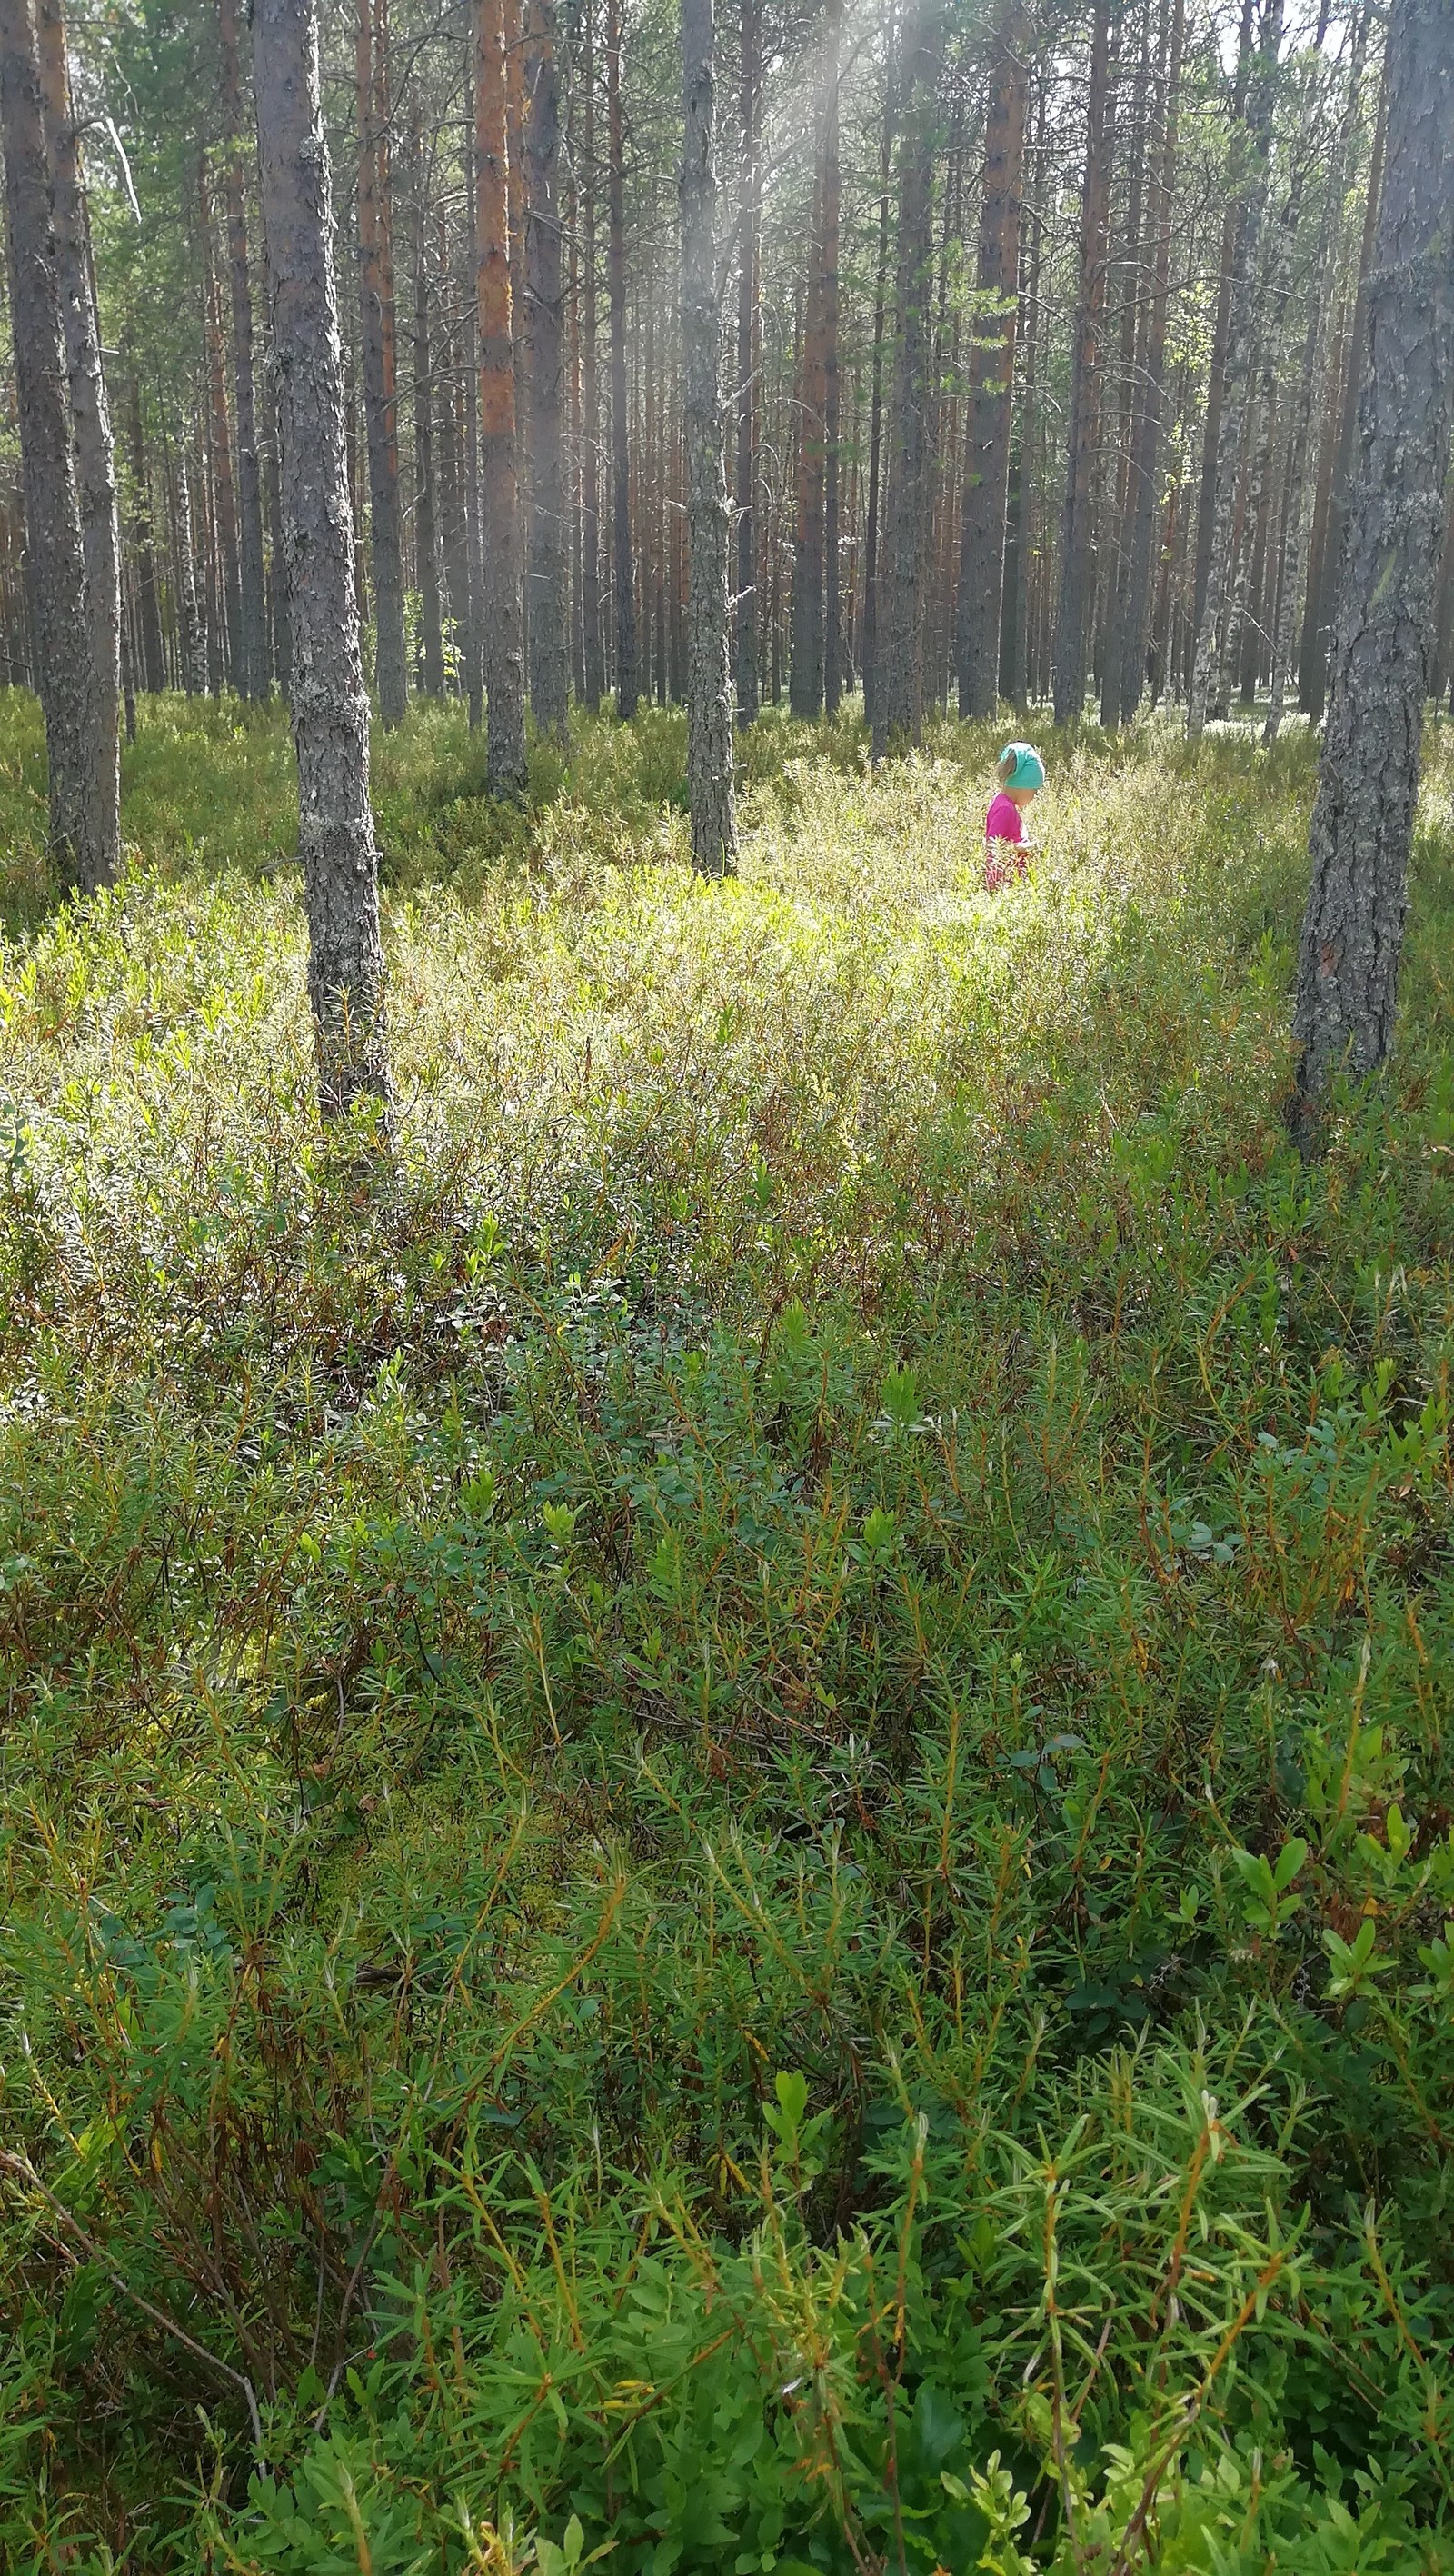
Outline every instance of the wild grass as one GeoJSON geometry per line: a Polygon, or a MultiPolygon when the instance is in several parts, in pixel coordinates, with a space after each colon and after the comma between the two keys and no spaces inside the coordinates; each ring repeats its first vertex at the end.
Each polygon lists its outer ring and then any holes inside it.
{"type": "Polygon", "coordinates": [[[867,2571],[1434,2570],[1451,2567],[1450,2232],[1454,1864],[1450,1752],[1451,739],[1436,731],[1426,764],[1400,1055],[1377,1094],[1339,1103],[1326,1162],[1305,1172],[1279,1119],[1313,759],[1307,740],[1052,739],[1031,880],[987,898],[979,838],[997,737],[944,725],[920,761],[871,777],[854,717],[816,731],[767,718],[745,743],[742,878],[707,890],[685,869],[679,718],[581,725],[570,759],[536,746],[526,806],[495,807],[462,717],[427,710],[375,749],[399,1112],[393,1173],[377,1190],[316,1129],[284,721],[166,700],[126,756],[126,880],[82,914],[49,894],[34,711],[0,706],[7,940],[0,948],[0,1623],[5,1899],[0,2097],[0,2560],[8,2569],[373,2570],[867,2571]]]}

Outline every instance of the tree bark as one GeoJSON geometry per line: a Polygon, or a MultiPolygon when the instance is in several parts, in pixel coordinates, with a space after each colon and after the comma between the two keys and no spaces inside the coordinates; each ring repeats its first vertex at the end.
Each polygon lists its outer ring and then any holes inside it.
{"type": "Polygon", "coordinates": [[[1186,22],[1185,0],[1174,0],[1170,47],[1160,108],[1161,137],[1153,183],[1149,225],[1154,261],[1150,305],[1145,328],[1143,375],[1133,435],[1129,496],[1133,517],[1119,680],[1119,720],[1128,722],[1138,711],[1146,681],[1146,663],[1152,599],[1152,563],[1159,506],[1157,483],[1165,394],[1172,218],[1177,154],[1180,89],[1186,22]]]}
{"type": "Polygon", "coordinates": [[[914,0],[904,31],[899,203],[898,307],[879,647],[883,663],[874,678],[873,757],[920,740],[922,713],[922,595],[926,552],[931,391],[928,382],[930,348],[929,301],[933,286],[932,187],[936,91],[944,38],[938,0],[914,0]]]}
{"type": "Polygon", "coordinates": [[[39,678],[49,766],[50,842],[63,881],[86,895],[110,880],[116,860],[115,816],[96,802],[98,724],[94,660],[87,620],[87,584],[70,415],[36,39],[27,0],[0,0],[0,128],[4,149],[11,317],[17,388],[27,552],[30,561],[39,678]]]}
{"type": "Polygon", "coordinates": [[[1346,354],[1340,421],[1330,483],[1316,607],[1302,699],[1311,721],[1316,724],[1323,716],[1327,690],[1328,663],[1345,534],[1350,478],[1353,472],[1368,312],[1369,282],[1377,234],[1385,159],[1388,104],[1386,57],[1376,117],[1353,315],[1346,354]]]}
{"type": "Polygon", "coordinates": [[[1297,397],[1290,432],[1285,529],[1271,669],[1269,707],[1262,736],[1265,748],[1275,742],[1280,728],[1307,559],[1307,470],[1317,378],[1338,219],[1342,204],[1349,155],[1355,135],[1366,42],[1367,15],[1359,15],[1354,37],[1347,106],[1324,189],[1297,397]]]}
{"type": "Polygon", "coordinates": [[[827,0],[824,41],[824,135],[821,200],[824,484],[823,549],[824,591],[823,624],[824,706],[830,718],[836,713],[842,694],[844,662],[840,574],[840,521],[841,517],[840,250],[842,182],[840,160],[840,43],[842,0],[827,0]]]}
{"type": "Polygon", "coordinates": [[[580,177],[582,248],[581,349],[582,397],[581,602],[584,702],[592,713],[598,712],[605,685],[602,619],[600,489],[601,473],[599,357],[597,323],[597,262],[596,79],[594,46],[595,0],[584,0],[581,83],[583,92],[581,173],[580,177]]]}
{"type": "Polygon", "coordinates": [[[565,465],[565,357],[561,223],[558,203],[559,83],[550,0],[527,0],[525,65],[526,281],[530,358],[528,372],[531,467],[527,633],[532,707],[539,730],[564,744],[568,726],[569,674],[568,626],[569,612],[568,514],[565,465]]]}
{"type": "Polygon", "coordinates": [[[821,712],[823,697],[824,386],[823,333],[821,98],[818,123],[820,149],[815,155],[813,210],[809,231],[803,300],[803,332],[798,371],[798,413],[789,682],[789,704],[792,715],[810,721],[821,712]]]}
{"type": "Polygon", "coordinates": [[[729,594],[730,524],[724,465],[724,418],[721,391],[721,314],[718,275],[713,0],[682,0],[684,138],[680,188],[682,255],[682,325],[688,564],[687,663],[688,770],[693,864],[700,874],[715,877],[736,872],[729,594]]]}
{"type": "Polygon", "coordinates": [[[236,431],[239,585],[236,681],[242,696],[264,701],[269,693],[270,676],[261,483],[253,350],[253,316],[246,223],[245,165],[235,0],[219,0],[223,122],[227,145],[226,206],[233,350],[234,406],[236,431]]]}
{"type": "Polygon", "coordinates": [[[759,147],[761,63],[761,0],[740,0],[740,112],[741,126],[736,421],[736,721],[744,727],[755,721],[760,708],[759,607],[756,560],[760,338],[760,192],[759,147]]]}
{"type": "Polygon", "coordinates": [[[425,694],[437,700],[444,692],[443,634],[435,450],[433,355],[430,314],[425,163],[421,123],[417,108],[409,132],[409,177],[413,278],[412,390],[414,436],[416,577],[420,603],[420,680],[425,694]]]}
{"type": "Polygon", "coordinates": [[[870,408],[869,473],[865,523],[863,632],[861,658],[866,720],[873,726],[877,667],[882,476],[883,371],[887,290],[894,107],[893,31],[891,22],[886,41],[884,114],[880,153],[879,230],[875,275],[870,408]]]}
{"type": "Polygon", "coordinates": [[[150,481],[148,475],[140,375],[133,366],[130,371],[129,408],[129,433],[132,494],[131,539],[136,568],[136,588],[142,683],[149,695],[162,692],[167,686],[150,481]]]}
{"type": "Polygon", "coordinates": [[[208,667],[214,695],[228,682],[240,686],[241,612],[238,524],[219,287],[213,253],[212,200],[206,157],[198,161],[198,202],[203,261],[203,316],[208,398],[204,418],[205,449],[209,467],[209,516],[212,540],[207,563],[216,588],[216,602],[207,622],[213,658],[208,667]]]}
{"type": "Polygon", "coordinates": [[[967,426],[956,623],[958,705],[960,716],[982,721],[995,713],[1004,568],[1023,183],[1029,17],[1026,0],[1009,0],[997,37],[986,134],[968,383],[967,426]]]}
{"type": "Polygon", "coordinates": [[[1331,689],[1310,838],[1310,888],[1301,939],[1293,1027],[1299,1062],[1295,1125],[1306,1150],[1316,1144],[1322,1095],[1340,1069],[1362,1077],[1386,1060],[1392,1039],[1441,535],[1454,373],[1454,0],[1394,0],[1388,18],[1386,168],[1368,291],[1355,472],[1351,482],[1332,659],[1331,689]]]}
{"type": "MultiPolygon", "coordinates": [[[[1218,296],[1203,422],[1202,461],[1197,523],[1192,621],[1194,632],[1200,631],[1211,550],[1218,448],[1225,387],[1232,287],[1242,209],[1239,191],[1228,189],[1223,218],[1218,276],[1218,296]]],[[[1255,0],[1242,0],[1236,63],[1231,104],[1234,131],[1244,122],[1251,65],[1255,0]]]]}
{"type": "Polygon", "coordinates": [[[389,1089],[376,845],[369,791],[369,711],[361,657],[333,244],[331,181],[320,97],[319,48],[313,0],[252,0],[253,48],[280,442],[280,477],[292,647],[292,727],[298,765],[300,840],[309,935],[309,977],[322,1115],[329,1119],[368,1099],[388,1107],[389,1089]]]}
{"type": "Polygon", "coordinates": [[[475,0],[475,152],[478,243],[477,300],[483,634],[487,707],[487,778],[492,793],[519,795],[526,785],[526,759],[522,564],[510,237],[507,77],[504,0],[475,0]]]}
{"type": "Polygon", "coordinates": [[[617,715],[623,722],[635,716],[638,700],[637,633],[631,511],[624,196],[624,136],[622,90],[623,0],[607,0],[606,49],[608,137],[608,280],[611,386],[613,493],[613,569],[617,715]]]}
{"type": "Polygon", "coordinates": [[[1225,397],[1218,432],[1207,579],[1196,643],[1187,724],[1188,741],[1200,740],[1217,692],[1229,639],[1229,598],[1233,569],[1233,521],[1246,409],[1254,394],[1255,337],[1263,226],[1266,210],[1274,101],[1282,27],[1283,0],[1264,0],[1263,30],[1249,86],[1245,139],[1246,163],[1230,293],[1225,397]]]}
{"type": "Polygon", "coordinates": [[[1095,0],[1090,57],[1086,162],[1082,203],[1078,301],[1074,337],[1069,444],[1062,535],[1060,585],[1054,657],[1054,717],[1058,725],[1079,718],[1083,711],[1094,589],[1092,550],[1095,480],[1100,438],[1103,330],[1107,287],[1109,160],[1107,121],[1111,13],[1110,0],[1095,0]]]}
{"type": "Polygon", "coordinates": [[[396,325],[392,244],[392,188],[387,0],[357,0],[355,62],[359,149],[358,212],[364,410],[368,463],[375,630],[375,678],[381,719],[386,728],[400,723],[406,711],[407,691],[401,513],[398,454],[396,325]]]}
{"type": "Polygon", "coordinates": [[[120,681],[120,555],[113,439],[101,356],[87,208],[69,87],[64,24],[59,0],[37,0],[38,55],[52,189],[55,259],[75,442],[77,490],[86,581],[86,614],[92,662],[91,707],[95,828],[107,851],[108,875],[120,858],[118,705],[120,681]]]}

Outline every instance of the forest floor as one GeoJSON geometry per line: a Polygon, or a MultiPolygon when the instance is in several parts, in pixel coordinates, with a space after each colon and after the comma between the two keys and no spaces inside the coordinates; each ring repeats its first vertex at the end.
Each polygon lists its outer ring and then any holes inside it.
{"type": "Polygon", "coordinates": [[[980,832],[998,737],[945,725],[921,761],[870,778],[855,717],[814,733],[767,717],[747,743],[742,878],[705,889],[684,868],[679,718],[583,726],[571,762],[537,748],[528,811],[492,808],[462,720],[425,712],[376,753],[399,1119],[393,1162],[319,1141],[284,720],[164,701],[127,757],[127,880],[84,914],[46,902],[35,710],[0,707],[0,1756],[0,2563],[6,2570],[568,2571],[1112,2576],[1454,2569],[1454,1759],[1449,1356],[1454,1348],[1454,732],[1429,740],[1398,1061],[1379,1094],[1337,1105],[1324,1162],[1305,1171],[1279,1122],[1314,761],[1308,739],[1051,738],[1031,880],[986,898],[980,832]]]}

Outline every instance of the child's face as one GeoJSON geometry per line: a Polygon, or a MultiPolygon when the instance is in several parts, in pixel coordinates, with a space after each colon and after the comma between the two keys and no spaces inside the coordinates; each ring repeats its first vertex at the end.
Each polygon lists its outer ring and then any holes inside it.
{"type": "Polygon", "coordinates": [[[1010,787],[1005,791],[1018,810],[1025,810],[1031,805],[1039,791],[1032,787],[1010,787]]]}

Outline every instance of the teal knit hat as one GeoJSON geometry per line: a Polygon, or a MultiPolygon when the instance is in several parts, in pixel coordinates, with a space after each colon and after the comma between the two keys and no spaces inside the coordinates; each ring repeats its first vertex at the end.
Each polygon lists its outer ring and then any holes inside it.
{"type": "Polygon", "coordinates": [[[1021,741],[1008,744],[1000,755],[999,765],[1003,787],[1007,789],[1040,790],[1046,785],[1046,773],[1039,755],[1030,744],[1021,741]],[[1006,773],[1005,764],[1011,761],[1013,765],[1006,773]]]}

